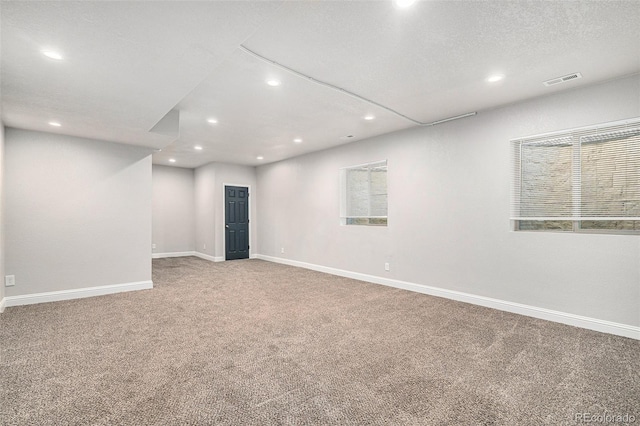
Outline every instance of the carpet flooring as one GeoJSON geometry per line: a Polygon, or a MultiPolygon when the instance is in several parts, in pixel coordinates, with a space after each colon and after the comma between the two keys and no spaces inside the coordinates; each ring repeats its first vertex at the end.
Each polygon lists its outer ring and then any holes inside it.
{"type": "Polygon", "coordinates": [[[495,310],[259,260],[214,263],[192,257],[153,260],[154,289],[77,300],[8,308],[0,317],[0,425],[316,425],[570,425],[584,423],[585,416],[617,416],[640,423],[640,341],[600,333],[495,310]]]}

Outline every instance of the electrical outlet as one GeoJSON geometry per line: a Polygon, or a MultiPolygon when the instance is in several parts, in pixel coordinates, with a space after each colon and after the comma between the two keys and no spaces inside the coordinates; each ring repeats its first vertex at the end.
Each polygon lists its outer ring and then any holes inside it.
{"type": "Polygon", "coordinates": [[[152,244],[152,249],[156,249],[156,244],[152,244]]]}
{"type": "Polygon", "coordinates": [[[390,265],[388,262],[384,264],[385,271],[390,271],[390,265]]]}
{"type": "Polygon", "coordinates": [[[15,275],[8,275],[6,276],[5,277],[5,286],[7,287],[11,286],[15,286],[15,275]]]}
{"type": "Polygon", "coordinates": [[[281,253],[284,254],[285,253],[285,249],[283,248],[281,248],[281,253]]]}

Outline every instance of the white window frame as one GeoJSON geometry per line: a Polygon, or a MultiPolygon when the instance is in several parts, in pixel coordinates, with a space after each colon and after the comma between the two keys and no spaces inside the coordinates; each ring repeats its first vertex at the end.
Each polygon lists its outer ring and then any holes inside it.
{"type": "Polygon", "coordinates": [[[384,226],[388,226],[388,162],[386,159],[340,168],[340,192],[341,196],[340,209],[340,225],[346,225],[384,226]],[[369,177],[367,180],[369,186],[367,194],[368,206],[368,213],[365,215],[357,215],[349,214],[349,200],[350,196],[347,178],[349,170],[359,170],[364,168],[368,169],[369,177]],[[386,193],[387,196],[386,215],[372,215],[371,210],[372,192],[370,175],[372,170],[381,168],[382,166],[387,173],[385,181],[386,193]]]}

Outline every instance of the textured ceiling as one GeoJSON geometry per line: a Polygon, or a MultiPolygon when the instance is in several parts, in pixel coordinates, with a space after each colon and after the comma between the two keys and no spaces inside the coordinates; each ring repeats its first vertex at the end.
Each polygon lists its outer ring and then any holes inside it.
{"type": "Polygon", "coordinates": [[[479,112],[509,103],[640,72],[640,2],[634,1],[422,1],[405,10],[397,9],[390,0],[380,1],[210,2],[1,2],[3,123],[8,126],[61,133],[158,148],[153,162],[166,165],[174,157],[176,166],[194,167],[214,161],[251,165],[262,164],[380,134],[475,111],[479,112]],[[543,81],[575,72],[581,72],[584,78],[552,87],[543,86],[543,81]],[[42,56],[41,49],[58,48],[66,59],[58,62],[42,56]],[[148,130],[170,127],[179,110],[179,128],[155,133],[148,130]],[[490,85],[485,79],[496,72],[505,75],[504,80],[490,85]],[[278,78],[282,84],[273,88],[264,83],[269,78],[278,78]],[[63,125],[54,129],[46,123],[56,119],[63,125]],[[213,116],[219,121],[214,126],[206,121],[213,116]],[[251,55],[243,46],[269,60],[251,55]],[[375,115],[375,120],[363,120],[366,115],[375,115]],[[348,94],[317,81],[344,89],[348,94]]]}

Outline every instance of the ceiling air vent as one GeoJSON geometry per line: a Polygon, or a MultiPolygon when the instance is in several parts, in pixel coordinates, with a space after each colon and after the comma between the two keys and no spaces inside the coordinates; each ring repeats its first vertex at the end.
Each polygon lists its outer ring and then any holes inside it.
{"type": "Polygon", "coordinates": [[[544,82],[542,83],[546,86],[552,86],[558,84],[565,83],[565,82],[577,79],[582,78],[582,77],[581,73],[574,73],[572,74],[571,74],[556,78],[544,82]]]}

